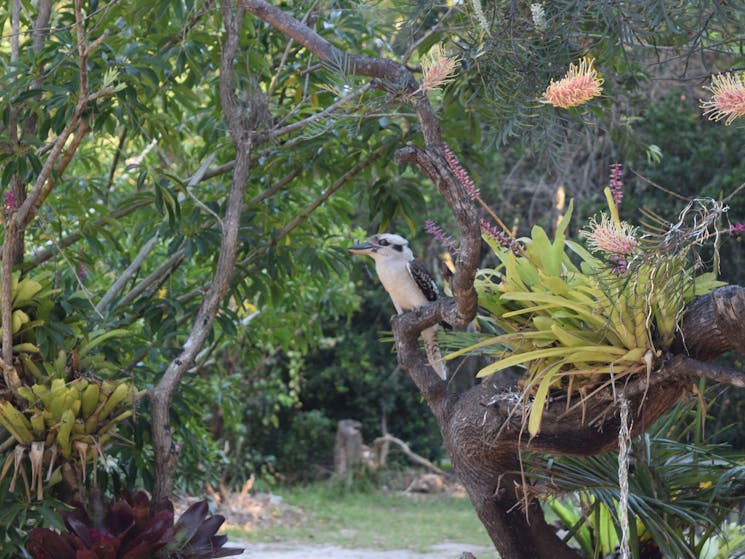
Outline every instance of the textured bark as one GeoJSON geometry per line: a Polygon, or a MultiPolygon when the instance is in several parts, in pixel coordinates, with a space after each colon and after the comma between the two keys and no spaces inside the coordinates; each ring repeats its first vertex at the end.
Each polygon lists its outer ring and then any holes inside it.
{"type": "MultiPolygon", "coordinates": [[[[453,299],[441,299],[425,307],[394,317],[392,323],[399,364],[410,375],[438,421],[448,453],[478,515],[503,559],[560,559],[581,557],[559,539],[545,521],[537,499],[524,495],[518,466],[519,451],[526,450],[556,454],[589,455],[610,449],[617,444],[619,421],[611,390],[598,392],[578,406],[567,406],[565,401],[553,400],[544,413],[541,433],[531,440],[522,428],[522,417],[514,397],[520,389],[503,374],[461,393],[450,393],[420,351],[418,341],[421,330],[443,321],[455,326],[466,326],[475,316],[478,303],[473,281],[479,264],[481,244],[479,214],[464,187],[455,176],[445,159],[439,119],[406,66],[396,61],[351,55],[332,45],[301,22],[263,0],[238,0],[240,5],[310,51],[326,65],[353,74],[375,78],[389,92],[409,101],[417,112],[425,147],[405,146],[396,153],[396,162],[413,164],[432,181],[455,216],[461,234],[452,285],[453,299]]],[[[736,321],[745,308],[745,290],[735,287],[721,289],[697,301],[683,323],[681,337],[670,356],[666,356],[659,369],[618,387],[632,403],[634,433],[643,432],[679,399],[696,375],[745,386],[745,374],[702,362],[732,349],[745,354],[745,337],[736,321]]]]}
{"type": "Polygon", "coordinates": [[[742,320],[745,315],[745,296],[742,289],[736,286],[727,286],[716,291],[716,296],[703,297],[695,301],[689,308],[683,322],[682,329],[683,333],[677,339],[673,349],[677,353],[688,354],[704,360],[713,358],[731,349],[745,355],[745,336],[742,331],[742,320]]]}

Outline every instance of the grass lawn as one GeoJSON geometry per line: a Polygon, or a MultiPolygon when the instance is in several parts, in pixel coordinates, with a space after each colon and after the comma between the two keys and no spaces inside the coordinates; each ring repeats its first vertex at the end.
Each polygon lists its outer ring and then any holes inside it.
{"type": "Polygon", "coordinates": [[[345,547],[362,547],[376,549],[406,549],[426,552],[431,545],[447,542],[492,546],[485,530],[478,520],[468,498],[426,495],[405,495],[378,491],[362,492],[346,491],[342,486],[331,484],[317,484],[309,486],[274,491],[283,497],[285,503],[303,510],[308,521],[292,527],[278,523],[269,528],[249,531],[229,526],[226,531],[230,538],[250,542],[288,542],[333,544],[345,547]]]}

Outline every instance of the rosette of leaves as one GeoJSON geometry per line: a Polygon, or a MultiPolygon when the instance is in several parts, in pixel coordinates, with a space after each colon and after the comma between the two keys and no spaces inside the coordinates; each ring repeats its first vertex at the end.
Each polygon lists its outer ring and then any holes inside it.
{"type": "Polygon", "coordinates": [[[12,322],[11,327],[13,339],[13,349],[15,353],[38,353],[39,349],[36,343],[35,332],[38,327],[44,325],[48,322],[53,306],[52,296],[56,291],[51,287],[52,277],[46,273],[40,274],[35,277],[22,277],[16,271],[11,278],[11,318],[12,322]]]}
{"type": "Polygon", "coordinates": [[[114,380],[107,378],[118,371],[99,350],[114,341],[129,334],[125,329],[87,332],[80,317],[70,316],[55,307],[53,277],[46,272],[32,277],[12,276],[12,326],[17,384],[11,387],[13,398],[0,398],[0,442],[16,445],[2,460],[0,467],[0,482],[11,473],[10,491],[15,491],[16,480],[23,479],[29,499],[33,491],[42,500],[44,483],[50,487],[64,478],[59,467],[64,463],[72,464],[72,472],[65,481],[74,489],[85,478],[87,463],[95,464],[98,458],[104,459],[104,449],[120,423],[132,415],[135,401],[143,395],[128,379],[114,380]],[[30,477],[27,473],[26,461],[30,466],[30,477]]]}
{"type": "Polygon", "coordinates": [[[125,492],[119,501],[106,503],[99,490],[92,490],[87,505],[80,502],[73,502],[74,510],[61,514],[66,530],[60,533],[50,529],[40,528],[29,530],[29,539],[26,548],[34,559],[130,559],[153,557],[155,553],[173,539],[173,509],[169,501],[152,502],[147,494],[143,492],[132,494],[125,492]]]}
{"type": "Polygon", "coordinates": [[[87,505],[75,501],[73,511],[62,514],[66,531],[60,532],[44,528],[37,528],[30,531],[26,548],[33,559],[205,559],[225,557],[240,554],[244,550],[237,548],[222,548],[228,537],[215,535],[225,519],[220,515],[209,516],[206,500],[191,505],[174,525],[173,504],[168,500],[152,501],[145,491],[139,491],[132,494],[126,491],[120,500],[106,503],[99,491],[92,490],[87,505]]]}
{"type": "Polygon", "coordinates": [[[592,222],[585,234],[591,251],[566,236],[573,205],[557,225],[553,242],[541,227],[533,227],[531,235],[505,247],[489,235],[484,238],[500,262],[496,268],[480,270],[476,280],[480,306],[485,313],[480,319],[490,333],[480,335],[483,339],[447,356],[452,358],[465,353],[479,352],[495,356],[496,360],[482,369],[478,375],[484,377],[514,366],[526,368],[523,399],[531,399],[526,425],[532,437],[538,433],[543,410],[552,389],[565,390],[569,401],[574,392],[584,396],[624,375],[652,371],[672,342],[687,302],[722,285],[712,273],[700,273],[697,259],[690,258],[689,249],[708,237],[722,210],[716,203],[691,220],[696,226],[690,229],[684,228],[685,215],[681,213],[681,222],[656,235],[651,233],[638,237],[635,229],[620,220],[610,190],[606,191],[610,214],[592,222]]]}
{"type": "Polygon", "coordinates": [[[217,558],[238,555],[244,551],[240,548],[222,548],[228,538],[224,535],[216,535],[225,518],[221,515],[210,515],[207,501],[203,500],[192,504],[180,517],[174,527],[173,541],[166,546],[165,551],[157,556],[162,558],[204,559],[217,558]]]}

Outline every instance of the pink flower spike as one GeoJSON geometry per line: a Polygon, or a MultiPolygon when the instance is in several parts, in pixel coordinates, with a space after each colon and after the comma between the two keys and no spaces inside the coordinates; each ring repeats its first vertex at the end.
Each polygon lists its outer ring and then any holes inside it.
{"type": "Polygon", "coordinates": [[[745,83],[743,79],[743,74],[736,74],[726,73],[712,76],[711,85],[703,87],[712,93],[712,97],[707,101],[701,100],[700,106],[703,110],[703,114],[710,120],[718,121],[725,118],[725,125],[729,125],[737,118],[745,116],[745,83]]]}
{"type": "Polygon", "coordinates": [[[738,235],[745,233],[745,222],[740,222],[730,227],[728,231],[731,236],[738,235]]]}
{"type": "Polygon", "coordinates": [[[444,151],[448,164],[460,182],[466,189],[470,197],[475,200],[479,198],[480,194],[480,191],[465,169],[464,170],[457,158],[447,145],[444,145],[444,151]]]}
{"type": "Polygon", "coordinates": [[[441,244],[445,248],[451,251],[455,251],[457,248],[457,244],[452,238],[452,237],[444,233],[440,227],[432,220],[427,220],[424,225],[425,231],[434,237],[435,241],[441,244]]]}
{"type": "Polygon", "coordinates": [[[495,225],[490,223],[483,218],[480,221],[481,229],[483,233],[505,248],[509,248],[513,246],[514,241],[511,237],[501,230],[495,225]]]}
{"type": "Polygon", "coordinates": [[[611,170],[610,174],[609,185],[616,206],[619,206],[623,197],[623,191],[622,189],[623,185],[622,176],[623,172],[621,163],[615,163],[610,165],[611,170]]]}
{"type": "Polygon", "coordinates": [[[594,59],[590,57],[585,57],[580,60],[578,65],[570,64],[569,69],[565,77],[558,81],[551,81],[543,96],[541,101],[561,108],[568,108],[580,105],[601,94],[603,81],[593,66],[594,59]]]}

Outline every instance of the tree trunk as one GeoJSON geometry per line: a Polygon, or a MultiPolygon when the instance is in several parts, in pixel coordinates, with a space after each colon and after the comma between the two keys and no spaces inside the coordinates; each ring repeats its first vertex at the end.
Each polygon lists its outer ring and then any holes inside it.
{"type": "Polygon", "coordinates": [[[335,475],[342,477],[349,475],[354,471],[354,467],[360,463],[362,458],[362,435],[360,430],[361,424],[359,421],[348,419],[339,421],[335,440],[334,451],[334,471],[335,475]]]}
{"type": "Polygon", "coordinates": [[[221,59],[220,87],[222,106],[236,153],[236,159],[224,216],[221,222],[221,244],[212,282],[204,295],[192,329],[179,354],[169,365],[158,383],[150,392],[155,473],[154,495],[156,499],[171,497],[180,448],[177,442],[173,440],[170,424],[170,407],[173,395],[186,371],[190,368],[211,332],[213,323],[229,287],[236,258],[243,200],[250,167],[250,161],[256,124],[264,113],[263,98],[255,92],[241,104],[235,94],[232,73],[232,65],[239,42],[239,35],[244,13],[240,8],[234,9],[231,0],[225,0],[221,5],[226,34],[221,59]]]}

